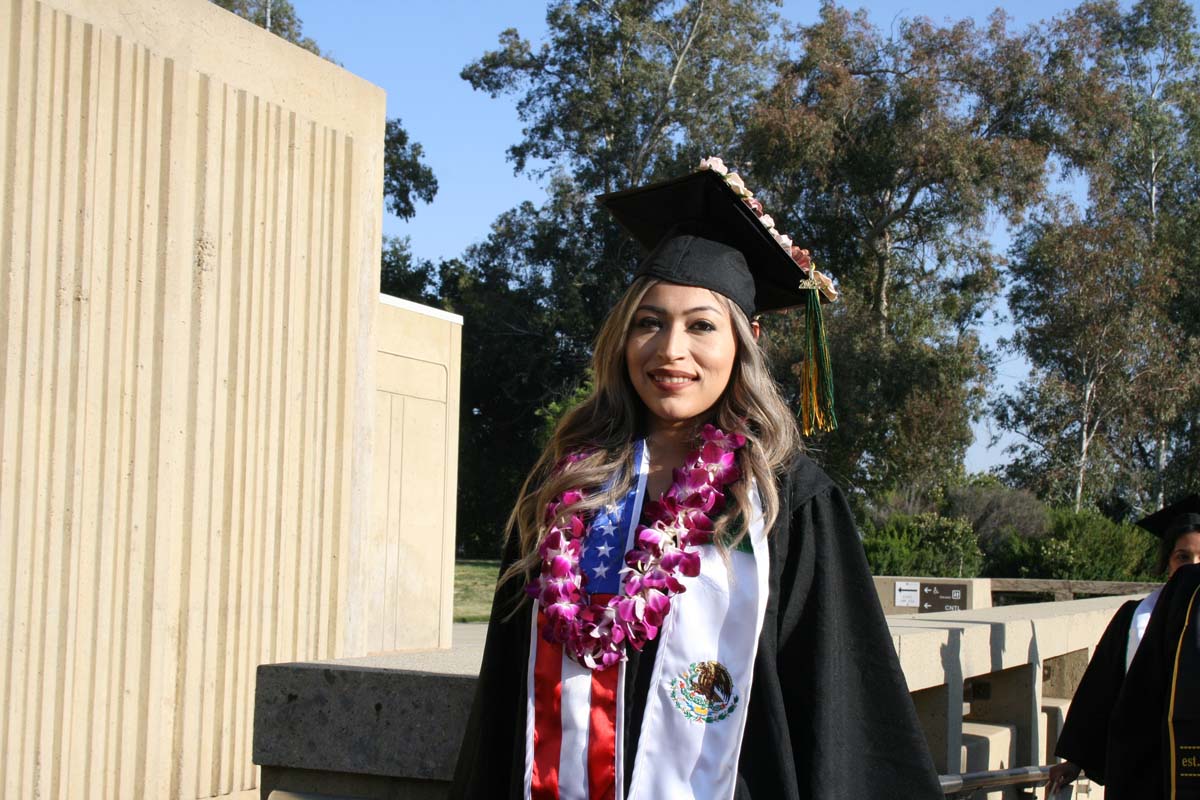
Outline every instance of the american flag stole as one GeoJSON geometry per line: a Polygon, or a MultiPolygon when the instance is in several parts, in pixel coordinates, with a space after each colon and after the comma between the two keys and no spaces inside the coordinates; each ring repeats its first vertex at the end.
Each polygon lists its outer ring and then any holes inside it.
{"type": "MultiPolygon", "coordinates": [[[[528,669],[526,743],[525,796],[534,800],[623,800],[622,729],[625,663],[602,671],[591,671],[564,655],[562,645],[544,641],[539,632],[546,621],[535,605],[531,617],[531,642],[528,669]]],[[[642,512],[649,461],[644,439],[636,442],[632,462],[637,475],[629,491],[618,501],[597,512],[589,524],[579,565],[593,602],[604,603],[620,592],[625,553],[632,545],[642,512]]]]}

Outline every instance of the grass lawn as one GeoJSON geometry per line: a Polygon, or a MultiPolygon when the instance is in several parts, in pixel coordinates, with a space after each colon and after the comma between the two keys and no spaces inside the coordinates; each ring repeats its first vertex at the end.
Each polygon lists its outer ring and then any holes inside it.
{"type": "Polygon", "coordinates": [[[496,560],[458,560],[455,564],[455,582],[453,618],[455,622],[487,622],[489,618],[500,562],[496,560]]]}

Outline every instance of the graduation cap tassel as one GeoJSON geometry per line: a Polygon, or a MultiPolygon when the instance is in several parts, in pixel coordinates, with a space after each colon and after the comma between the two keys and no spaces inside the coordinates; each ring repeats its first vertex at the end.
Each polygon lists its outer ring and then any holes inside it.
{"type": "Polygon", "coordinates": [[[816,431],[830,432],[838,427],[834,409],[834,390],[830,361],[823,323],[819,290],[809,290],[806,302],[805,328],[806,349],[801,371],[801,426],[804,436],[811,436],[816,431]]]}

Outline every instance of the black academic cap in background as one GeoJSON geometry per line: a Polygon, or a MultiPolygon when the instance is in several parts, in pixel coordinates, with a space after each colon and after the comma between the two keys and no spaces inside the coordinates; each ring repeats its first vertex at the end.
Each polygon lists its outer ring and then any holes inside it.
{"type": "Polygon", "coordinates": [[[1163,539],[1172,540],[1186,533],[1200,530],[1200,496],[1192,494],[1164,508],[1135,523],[1140,527],[1163,539]]]}
{"type": "Polygon", "coordinates": [[[749,315],[805,305],[813,284],[800,288],[808,276],[776,240],[754,212],[718,172],[707,169],[641,187],[602,195],[596,199],[651,254],[640,264],[637,275],[651,275],[679,284],[701,286],[728,296],[749,315]],[[728,252],[731,247],[742,259],[728,252]]]}

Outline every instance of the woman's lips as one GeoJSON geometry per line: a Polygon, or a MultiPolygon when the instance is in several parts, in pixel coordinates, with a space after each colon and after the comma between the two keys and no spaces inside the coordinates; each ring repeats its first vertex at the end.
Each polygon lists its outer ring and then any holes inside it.
{"type": "Polygon", "coordinates": [[[648,374],[653,384],[661,390],[670,392],[679,391],[695,383],[697,379],[695,376],[684,373],[669,371],[653,371],[648,374]]]}

